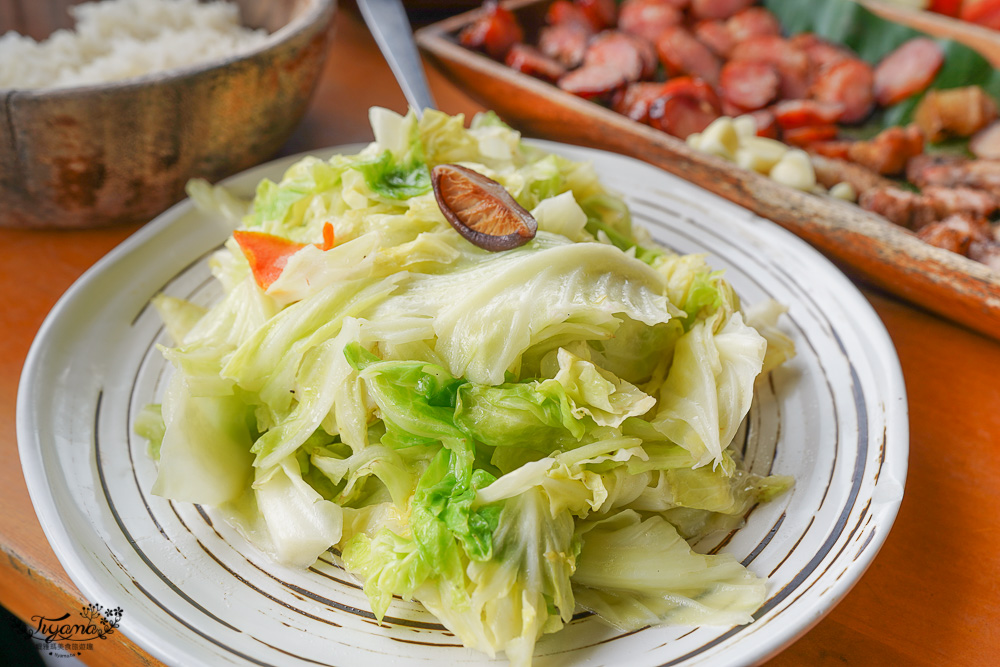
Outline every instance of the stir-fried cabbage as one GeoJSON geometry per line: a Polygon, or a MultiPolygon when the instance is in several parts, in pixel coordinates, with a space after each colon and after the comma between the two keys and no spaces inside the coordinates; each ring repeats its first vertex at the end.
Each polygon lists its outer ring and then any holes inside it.
{"type": "MultiPolygon", "coordinates": [[[[336,546],[347,570],[359,576],[379,620],[395,595],[419,600],[468,646],[528,666],[536,639],[561,628],[579,606],[626,630],[654,623],[745,624],[764,599],[765,583],[729,556],[695,554],[688,543],[717,528],[733,528],[753,505],[788,488],[790,479],[748,474],[729,445],[750,407],[756,378],[793,354],[791,343],[775,325],[782,308],[766,303],[745,314],[730,285],[699,256],[677,256],[648,242],[618,197],[604,189],[590,166],[533,149],[491,114],[478,116],[467,130],[462,119],[427,110],[422,119],[377,109],[371,113],[377,140],[359,155],[301,160],[278,183],[263,181],[242,224],[249,236],[234,236],[210,263],[226,295],[208,311],[164,295],[154,301],[176,345],[163,351],[176,370],[161,404],[144,410],[136,425],[160,460],[154,494],[219,507],[249,539],[284,563],[305,566],[336,546]],[[429,168],[442,162],[461,163],[498,181],[539,220],[537,237],[517,249],[493,254],[470,244],[450,227],[430,191],[429,168]],[[278,278],[264,284],[254,272],[267,261],[278,278]],[[269,259],[267,247],[291,249],[269,259]]],[[[239,205],[202,187],[194,190],[232,215],[239,205]]]]}

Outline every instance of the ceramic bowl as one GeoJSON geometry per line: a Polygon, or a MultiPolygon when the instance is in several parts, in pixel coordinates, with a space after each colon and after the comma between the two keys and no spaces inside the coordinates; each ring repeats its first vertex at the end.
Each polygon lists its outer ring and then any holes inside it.
{"type": "MultiPolygon", "coordinates": [[[[261,46],[230,58],[111,83],[69,88],[41,89],[0,89],[0,226],[28,228],[86,228],[147,221],[183,197],[185,182],[196,176],[213,181],[264,161],[277,151],[302,117],[324,62],[337,0],[237,0],[244,24],[272,33],[261,46]]],[[[57,28],[69,27],[68,0],[22,0],[0,18],[0,32],[11,28],[40,40],[57,28]]]]}

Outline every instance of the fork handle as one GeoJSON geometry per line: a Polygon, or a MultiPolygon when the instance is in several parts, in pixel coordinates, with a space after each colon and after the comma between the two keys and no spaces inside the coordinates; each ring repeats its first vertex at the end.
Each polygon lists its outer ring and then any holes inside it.
{"type": "Polygon", "coordinates": [[[363,17],[400,86],[408,103],[419,117],[426,108],[435,109],[436,105],[430,91],[405,10],[400,0],[358,0],[357,4],[363,17]]]}

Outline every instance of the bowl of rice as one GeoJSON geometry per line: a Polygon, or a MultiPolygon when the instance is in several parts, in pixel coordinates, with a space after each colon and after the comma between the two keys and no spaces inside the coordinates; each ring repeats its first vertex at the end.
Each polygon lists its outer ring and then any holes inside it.
{"type": "Polygon", "coordinates": [[[102,0],[97,2],[16,0],[0,5],[0,226],[28,228],[88,228],[147,221],[183,197],[186,181],[195,177],[214,181],[264,161],[280,148],[302,117],[324,64],[337,0],[102,0]]]}

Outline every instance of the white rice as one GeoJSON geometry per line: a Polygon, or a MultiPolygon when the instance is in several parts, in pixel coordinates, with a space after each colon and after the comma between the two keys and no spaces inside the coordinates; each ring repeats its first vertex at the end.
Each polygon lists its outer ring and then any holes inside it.
{"type": "Polygon", "coordinates": [[[241,25],[237,5],[228,2],[216,1],[201,4],[195,0],[105,0],[101,2],[90,2],[71,7],[70,12],[76,22],[75,30],[58,30],[41,43],[12,31],[0,36],[0,88],[48,88],[78,86],[121,80],[233,56],[261,44],[269,36],[265,30],[252,30],[241,25]]]}

